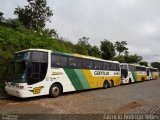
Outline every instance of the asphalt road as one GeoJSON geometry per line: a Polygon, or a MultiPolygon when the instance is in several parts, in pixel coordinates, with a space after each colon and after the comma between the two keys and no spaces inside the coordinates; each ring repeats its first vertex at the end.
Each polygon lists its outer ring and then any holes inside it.
{"type": "Polygon", "coordinates": [[[150,80],[152,81],[148,81],[136,83],[128,85],[124,85],[107,89],[100,89],[90,90],[78,92],[67,93],[57,98],[50,98],[47,96],[38,97],[34,98],[20,99],[13,97],[2,100],[0,100],[0,114],[55,114],[160,114],[160,80],[150,80]]]}

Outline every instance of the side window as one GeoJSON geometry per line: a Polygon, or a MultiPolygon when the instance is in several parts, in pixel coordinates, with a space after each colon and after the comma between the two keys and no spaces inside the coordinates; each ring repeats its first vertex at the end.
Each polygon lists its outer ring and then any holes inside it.
{"type": "Polygon", "coordinates": [[[52,54],[51,57],[51,66],[54,67],[66,67],[67,65],[67,57],[65,56],[58,55],[52,54]]]}
{"type": "Polygon", "coordinates": [[[113,63],[113,70],[116,71],[117,71],[117,64],[113,63]]]}
{"type": "Polygon", "coordinates": [[[110,70],[110,63],[108,62],[103,62],[103,69],[108,70],[110,70]]]}
{"type": "Polygon", "coordinates": [[[139,67],[136,67],[136,71],[139,71],[139,67]]]}
{"type": "Polygon", "coordinates": [[[94,61],[94,69],[102,69],[102,62],[98,61],[94,61]]]}
{"type": "Polygon", "coordinates": [[[69,57],[68,62],[69,66],[75,68],[81,68],[82,66],[82,59],[81,58],[69,57]]]}
{"type": "Polygon", "coordinates": [[[116,64],[115,63],[111,63],[111,70],[114,71],[116,70],[116,64]]]}
{"type": "Polygon", "coordinates": [[[120,71],[120,65],[118,64],[116,64],[116,71],[120,71]]]}
{"type": "Polygon", "coordinates": [[[88,59],[83,59],[83,68],[89,69],[93,69],[93,61],[88,59]]]}
{"type": "Polygon", "coordinates": [[[146,68],[144,66],[143,71],[146,71],[146,68]]]}

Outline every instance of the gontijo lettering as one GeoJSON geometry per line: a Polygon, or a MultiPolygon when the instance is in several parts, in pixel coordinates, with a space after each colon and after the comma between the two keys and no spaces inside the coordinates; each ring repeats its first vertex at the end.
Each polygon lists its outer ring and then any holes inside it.
{"type": "Polygon", "coordinates": [[[94,75],[109,75],[109,72],[105,71],[94,71],[94,75]]]}

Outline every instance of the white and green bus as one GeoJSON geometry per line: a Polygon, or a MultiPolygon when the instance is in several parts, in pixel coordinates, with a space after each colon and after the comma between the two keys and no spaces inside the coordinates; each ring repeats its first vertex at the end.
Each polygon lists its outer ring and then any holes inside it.
{"type": "Polygon", "coordinates": [[[126,84],[135,82],[147,80],[147,71],[145,66],[137,65],[138,64],[133,64],[121,63],[121,75],[122,79],[121,80],[121,84],[126,84]]]}
{"type": "Polygon", "coordinates": [[[151,67],[147,67],[147,80],[151,80],[159,78],[159,70],[156,68],[151,67]]]}
{"type": "Polygon", "coordinates": [[[98,58],[80,55],[78,54],[72,54],[57,52],[49,50],[39,49],[29,49],[21,51],[15,53],[14,58],[8,68],[8,79],[5,84],[5,88],[6,92],[10,95],[15,96],[22,98],[38,96],[46,95],[50,95],[52,97],[56,97],[65,92],[83,90],[87,89],[100,88],[106,88],[115,86],[120,85],[121,81],[121,77],[120,66],[119,62],[113,61],[108,61],[98,58]]]}

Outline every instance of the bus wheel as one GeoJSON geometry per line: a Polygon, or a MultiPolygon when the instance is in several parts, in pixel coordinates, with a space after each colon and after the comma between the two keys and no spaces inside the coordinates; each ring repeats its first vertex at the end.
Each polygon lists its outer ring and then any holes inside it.
{"type": "Polygon", "coordinates": [[[50,97],[58,97],[62,92],[62,87],[58,84],[53,84],[50,88],[50,89],[49,93],[50,97]]]}
{"type": "Polygon", "coordinates": [[[113,80],[110,80],[109,85],[110,88],[114,87],[114,83],[113,80]]]}
{"type": "Polygon", "coordinates": [[[157,80],[158,78],[156,75],[155,79],[157,80]]]}
{"type": "Polygon", "coordinates": [[[143,77],[142,76],[141,81],[144,81],[146,79],[143,77]]]}
{"type": "Polygon", "coordinates": [[[103,87],[104,89],[109,88],[109,84],[107,80],[105,81],[104,82],[103,87]]]}
{"type": "Polygon", "coordinates": [[[129,82],[130,85],[132,82],[130,77],[129,82]]]}

